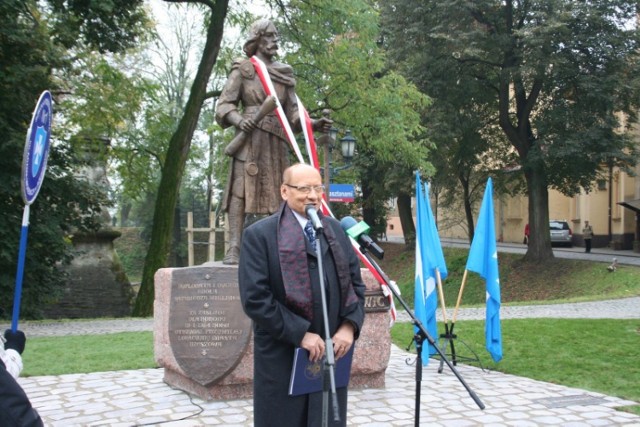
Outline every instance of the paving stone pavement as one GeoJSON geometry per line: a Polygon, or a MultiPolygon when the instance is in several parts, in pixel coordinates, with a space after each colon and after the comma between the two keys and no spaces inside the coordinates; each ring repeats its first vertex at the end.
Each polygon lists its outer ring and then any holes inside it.
{"type": "MultiPolygon", "coordinates": [[[[58,427],[87,426],[141,426],[146,425],[176,427],[209,426],[251,426],[253,422],[252,399],[207,402],[172,388],[163,382],[163,368],[137,370],[19,378],[20,382],[48,426],[58,427]]],[[[640,416],[619,411],[614,408],[638,403],[583,390],[528,379],[458,364],[456,369],[464,381],[487,407],[480,410],[458,378],[445,366],[442,373],[438,373],[439,362],[433,360],[423,369],[419,419],[421,425],[451,427],[480,426],[640,426],[640,416]]],[[[351,390],[349,396],[348,426],[415,426],[415,354],[392,345],[384,389],[351,390]]],[[[616,300],[584,303],[531,306],[502,306],[501,318],[552,317],[587,318],[640,318],[640,297],[616,300]]],[[[87,321],[24,322],[19,326],[29,337],[75,334],[92,334],[152,330],[153,319],[108,319],[87,321]]],[[[484,309],[461,309],[457,319],[483,319],[484,309]]],[[[399,320],[409,320],[405,313],[399,320]]]]}
{"type": "MultiPolygon", "coordinates": [[[[145,369],[140,370],[23,378],[19,381],[49,426],[69,427],[76,426],[126,426],[159,425],[175,427],[208,426],[249,426],[253,424],[252,403],[251,399],[241,400],[207,402],[171,388],[162,381],[163,369],[145,369]]],[[[585,391],[460,365],[457,367],[459,374],[487,407],[481,411],[452,372],[446,369],[441,374],[437,373],[438,363],[432,361],[423,371],[420,411],[420,424],[427,426],[540,426],[544,425],[583,426],[640,426],[640,416],[618,411],[616,407],[636,404],[633,402],[585,391]]],[[[351,390],[349,396],[348,426],[412,426],[415,421],[415,367],[405,362],[414,360],[413,355],[393,346],[384,389],[351,390]]]]}
{"type": "MultiPolygon", "coordinates": [[[[626,298],[611,300],[562,304],[534,305],[529,306],[502,304],[500,310],[500,319],[529,318],[573,318],[600,319],[604,318],[613,319],[640,319],[640,297],[626,298]]],[[[458,311],[456,320],[481,320],[485,318],[485,306],[476,308],[463,308],[458,311]]],[[[403,311],[398,313],[398,321],[410,321],[410,316],[403,311]]],[[[452,309],[447,308],[447,318],[451,319],[453,313],[452,309]]],[[[437,319],[443,319],[440,307],[437,311],[437,319]]]]}

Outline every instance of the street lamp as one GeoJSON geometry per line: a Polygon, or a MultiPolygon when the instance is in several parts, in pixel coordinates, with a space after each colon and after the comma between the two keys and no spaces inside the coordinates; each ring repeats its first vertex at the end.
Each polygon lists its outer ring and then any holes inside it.
{"type": "Polygon", "coordinates": [[[324,181],[328,186],[332,177],[337,173],[348,168],[352,167],[351,162],[354,156],[356,140],[356,138],[352,135],[350,130],[344,130],[345,136],[340,139],[341,154],[346,164],[342,166],[334,167],[331,166],[331,153],[335,147],[335,143],[339,132],[336,128],[332,127],[326,136],[318,139],[318,143],[324,146],[324,167],[322,168],[324,173],[324,181]]]}
{"type": "Polygon", "coordinates": [[[342,166],[336,167],[331,167],[331,158],[330,154],[333,149],[340,130],[332,126],[328,133],[318,139],[318,143],[324,146],[324,159],[323,180],[327,189],[327,203],[329,203],[329,195],[331,180],[336,173],[342,170],[352,167],[351,162],[354,156],[356,140],[349,129],[344,131],[345,135],[340,140],[341,153],[346,164],[342,166]]]}
{"type": "MultiPolygon", "coordinates": [[[[352,135],[350,130],[346,130],[344,137],[340,139],[341,145],[342,155],[346,162],[349,167],[354,155],[356,139],[352,135]]],[[[334,139],[335,142],[335,136],[334,139]]]]}

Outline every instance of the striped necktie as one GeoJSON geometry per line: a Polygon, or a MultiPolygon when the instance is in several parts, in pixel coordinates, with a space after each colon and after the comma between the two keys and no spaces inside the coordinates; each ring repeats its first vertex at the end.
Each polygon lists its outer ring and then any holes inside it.
{"type": "Polygon", "coordinates": [[[312,225],[311,221],[308,221],[305,226],[304,229],[306,235],[314,251],[316,251],[316,239],[315,232],[312,225]]]}

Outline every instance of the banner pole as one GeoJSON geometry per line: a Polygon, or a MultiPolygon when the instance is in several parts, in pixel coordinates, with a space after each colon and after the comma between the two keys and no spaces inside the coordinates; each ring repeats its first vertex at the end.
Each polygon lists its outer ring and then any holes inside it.
{"type": "Polygon", "coordinates": [[[24,266],[26,254],[27,239],[29,222],[30,208],[28,204],[24,207],[22,222],[18,262],[15,287],[13,310],[11,330],[16,333],[18,326],[18,322],[20,311],[24,266]]]}
{"type": "Polygon", "coordinates": [[[455,325],[456,320],[458,311],[460,306],[463,293],[467,277],[468,271],[469,270],[465,269],[462,280],[461,285],[458,296],[454,312],[452,320],[452,325],[455,325]]]}
{"type": "Polygon", "coordinates": [[[438,268],[434,268],[435,271],[439,296],[441,302],[441,306],[443,317],[444,324],[447,325],[448,322],[446,308],[445,304],[441,277],[440,272],[438,268]]]}

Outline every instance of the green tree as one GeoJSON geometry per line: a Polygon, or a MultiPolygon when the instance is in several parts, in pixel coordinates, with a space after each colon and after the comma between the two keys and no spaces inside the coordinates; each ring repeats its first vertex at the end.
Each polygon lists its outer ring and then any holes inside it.
{"type": "Polygon", "coordinates": [[[114,51],[136,42],[144,27],[143,16],[140,8],[142,1],[86,3],[82,2],[39,2],[27,0],[6,0],[0,3],[0,67],[0,131],[4,137],[0,149],[0,293],[4,296],[0,301],[0,309],[6,317],[11,311],[21,220],[24,203],[20,196],[20,172],[26,132],[36,102],[42,90],[49,89],[54,95],[54,107],[53,132],[47,172],[38,198],[31,207],[28,244],[26,256],[21,314],[26,317],[38,317],[43,305],[54,300],[64,283],[64,274],[56,267],[70,260],[70,236],[73,232],[95,230],[98,226],[96,215],[106,203],[104,193],[73,175],[82,165],[82,160],[74,150],[68,137],[74,131],[63,129],[61,96],[68,91],[61,76],[76,65],[75,59],[79,52],[93,50],[114,51]],[[70,27],[57,25],[64,20],[73,20],[77,26],[74,37],[69,36],[70,27]],[[107,22],[118,22],[119,28],[104,34],[100,28],[107,22]]]}
{"type": "Polygon", "coordinates": [[[464,91],[457,91],[458,97],[451,94],[441,94],[433,98],[433,103],[425,117],[427,135],[436,147],[429,155],[436,171],[431,178],[432,188],[431,196],[437,196],[436,211],[436,219],[439,230],[454,226],[465,226],[470,243],[473,239],[475,227],[474,222],[476,203],[481,200],[488,175],[494,177],[495,187],[501,188],[502,175],[499,171],[513,159],[507,142],[496,125],[491,126],[497,113],[486,104],[475,103],[466,96],[464,91]],[[447,217],[437,214],[438,207],[447,207],[447,217]]]}
{"type": "Polygon", "coordinates": [[[181,2],[205,5],[211,10],[208,19],[205,45],[195,78],[186,104],[184,113],[175,132],[171,137],[162,170],[158,193],[161,197],[156,197],[150,245],[145,260],[141,285],[134,307],[134,316],[148,316],[153,313],[154,291],[154,276],[157,270],[166,265],[175,217],[174,213],[181,183],[193,136],[207,92],[207,86],[220,49],[225,19],[228,8],[228,0],[219,0],[215,2],[194,0],[181,2]]]}
{"type": "Polygon", "coordinates": [[[515,152],[523,172],[529,199],[529,222],[531,226],[531,239],[525,259],[538,262],[552,257],[548,226],[548,187],[556,188],[570,196],[583,188],[587,190],[608,163],[627,168],[635,163],[635,151],[619,117],[622,112],[628,117],[627,126],[635,122],[640,89],[638,78],[638,31],[635,25],[637,2],[624,0],[576,2],[567,0],[523,1],[419,1],[397,0],[383,3],[384,26],[389,35],[390,54],[402,64],[403,72],[428,94],[430,86],[451,87],[458,81],[472,82],[484,98],[497,105],[496,121],[515,152]]]}
{"type": "MultiPolygon", "coordinates": [[[[331,117],[339,128],[351,130],[357,141],[354,163],[363,193],[363,211],[366,221],[378,232],[384,231],[385,201],[403,191],[411,194],[413,170],[428,168],[428,145],[419,119],[429,100],[403,77],[387,67],[384,51],[380,48],[379,13],[371,2],[361,0],[353,1],[339,0],[328,2],[295,0],[286,2],[275,1],[279,18],[278,28],[282,34],[286,51],[285,61],[293,66],[297,77],[297,92],[312,116],[318,116],[325,107],[332,111],[331,117]],[[391,180],[390,176],[400,170],[406,172],[391,180]],[[394,186],[387,185],[393,180],[394,186]]],[[[410,218],[410,204],[402,204],[401,209],[408,209],[410,218]]],[[[406,232],[412,229],[402,228],[406,232]]]]}

